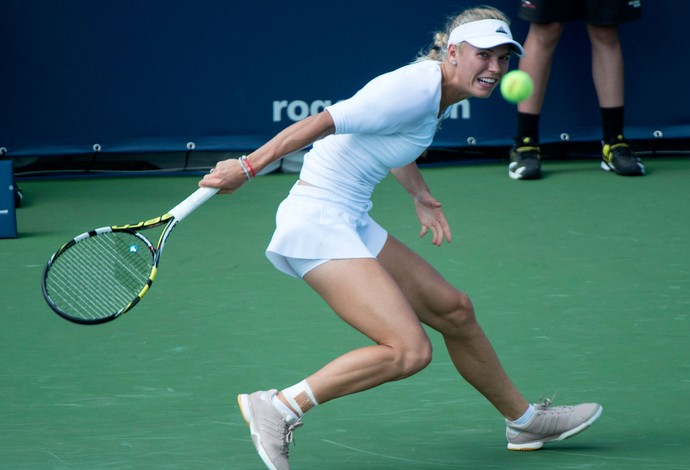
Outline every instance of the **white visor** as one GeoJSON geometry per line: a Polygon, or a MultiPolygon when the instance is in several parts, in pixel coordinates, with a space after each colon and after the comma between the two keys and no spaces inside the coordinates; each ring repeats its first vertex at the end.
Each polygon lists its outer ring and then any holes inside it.
{"type": "Polygon", "coordinates": [[[459,26],[452,30],[449,37],[448,44],[458,44],[462,42],[466,42],[475,47],[482,49],[490,49],[503,44],[509,44],[517,55],[521,57],[524,55],[524,49],[518,42],[514,41],[508,24],[502,21],[494,19],[487,19],[466,23],[459,26]]]}

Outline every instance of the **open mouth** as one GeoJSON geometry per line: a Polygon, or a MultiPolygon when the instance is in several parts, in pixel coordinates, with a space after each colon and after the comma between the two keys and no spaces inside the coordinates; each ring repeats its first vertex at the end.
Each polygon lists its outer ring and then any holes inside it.
{"type": "Polygon", "coordinates": [[[479,77],[477,80],[483,85],[489,87],[493,86],[499,81],[495,78],[485,77],[479,77]]]}

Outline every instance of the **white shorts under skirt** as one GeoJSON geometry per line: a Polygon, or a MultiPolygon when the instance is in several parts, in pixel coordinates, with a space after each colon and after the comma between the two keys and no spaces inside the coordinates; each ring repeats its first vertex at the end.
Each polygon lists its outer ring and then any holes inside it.
{"type": "Polygon", "coordinates": [[[375,222],[368,214],[372,206],[371,202],[359,203],[345,199],[329,191],[311,186],[296,184],[291,190],[289,195],[279,206],[276,217],[276,228],[265,254],[277,269],[294,277],[301,278],[311,269],[331,259],[376,258],[383,247],[387,238],[387,231],[375,222]]]}

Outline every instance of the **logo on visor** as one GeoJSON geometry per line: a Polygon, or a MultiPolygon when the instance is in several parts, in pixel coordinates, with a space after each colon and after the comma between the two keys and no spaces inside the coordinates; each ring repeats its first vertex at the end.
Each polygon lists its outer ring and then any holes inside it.
{"type": "Polygon", "coordinates": [[[501,26],[494,32],[507,35],[508,34],[506,30],[501,26]]]}

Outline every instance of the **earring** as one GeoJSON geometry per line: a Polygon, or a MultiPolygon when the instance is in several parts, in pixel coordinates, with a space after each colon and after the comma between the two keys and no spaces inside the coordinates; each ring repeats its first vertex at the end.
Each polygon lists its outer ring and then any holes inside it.
{"type": "Polygon", "coordinates": [[[451,60],[451,63],[453,66],[457,66],[457,60],[451,60]]]}

